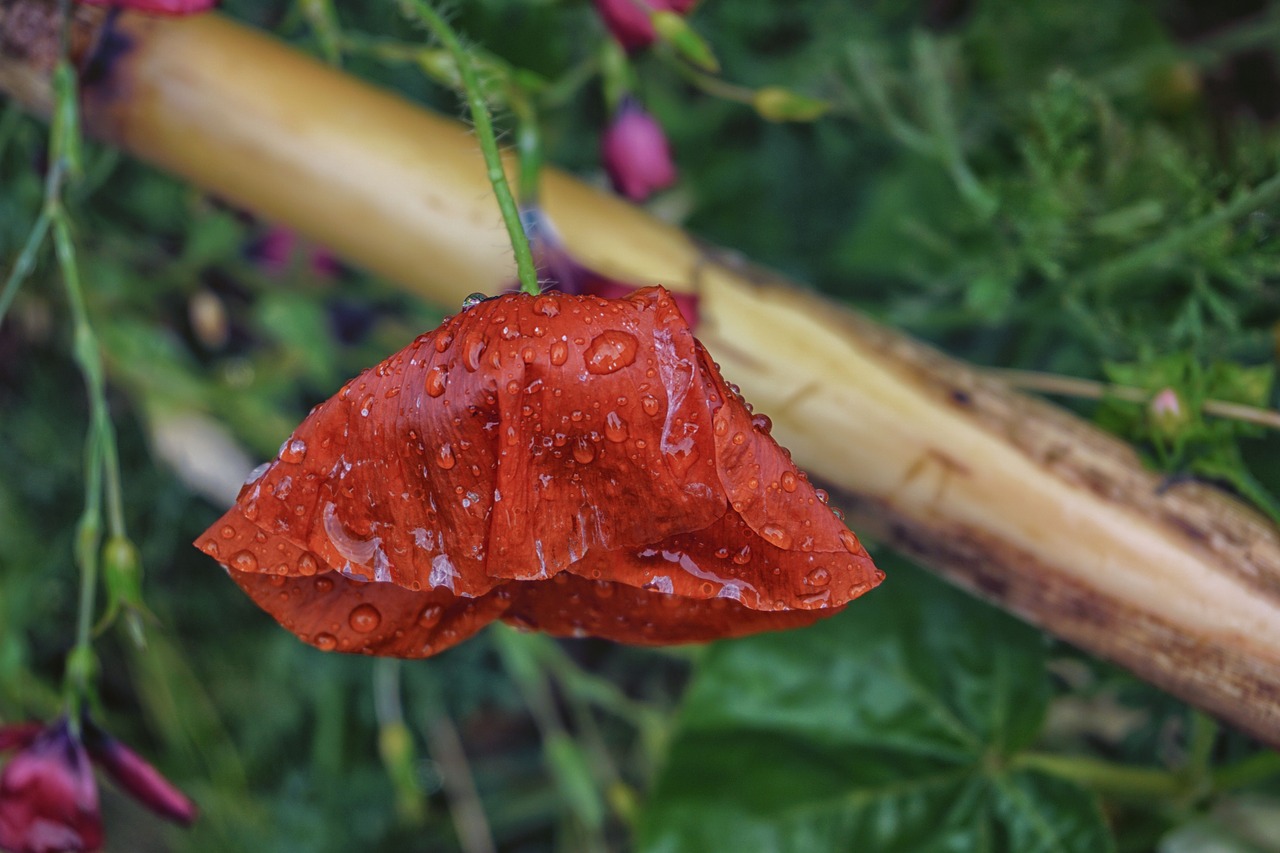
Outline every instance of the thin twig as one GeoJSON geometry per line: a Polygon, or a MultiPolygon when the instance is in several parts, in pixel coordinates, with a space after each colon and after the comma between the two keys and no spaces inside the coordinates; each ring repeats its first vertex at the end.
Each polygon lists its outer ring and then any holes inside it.
{"type": "MultiPolygon", "coordinates": [[[[1113,398],[1136,403],[1146,403],[1153,397],[1152,392],[1139,388],[1109,384],[1097,381],[1042,372],[1010,369],[989,369],[987,373],[1017,389],[1037,391],[1055,395],[1091,399],[1113,398]]],[[[1254,424],[1280,431],[1280,412],[1219,400],[1206,400],[1202,405],[1202,411],[1206,414],[1254,424]]]]}
{"type": "Polygon", "coordinates": [[[447,712],[441,709],[425,721],[424,732],[431,755],[440,764],[442,784],[460,846],[465,853],[494,853],[496,848],[492,835],[459,734],[447,712]]]}

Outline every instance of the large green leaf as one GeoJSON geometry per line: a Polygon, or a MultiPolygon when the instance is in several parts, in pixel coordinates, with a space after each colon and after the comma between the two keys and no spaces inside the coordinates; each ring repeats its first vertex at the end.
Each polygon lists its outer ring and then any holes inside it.
{"type": "Polygon", "coordinates": [[[1072,785],[1041,774],[1010,769],[1009,758],[1028,745],[1039,730],[1048,700],[1044,642],[1038,633],[911,567],[892,569],[884,586],[842,615],[805,630],[720,644],[709,652],[689,689],[665,766],[639,822],[639,848],[649,852],[865,850],[890,851],[1107,851],[1114,847],[1092,796],[1072,785]]]}

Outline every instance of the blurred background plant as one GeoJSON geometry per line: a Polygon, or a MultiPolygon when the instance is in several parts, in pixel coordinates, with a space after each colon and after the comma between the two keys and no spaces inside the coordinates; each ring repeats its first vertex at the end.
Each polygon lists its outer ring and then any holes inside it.
{"type": "MultiPolygon", "coordinates": [[[[126,797],[104,793],[109,849],[211,851],[465,850],[1162,850],[1280,851],[1280,758],[1129,676],[1049,639],[880,551],[891,582],[847,613],[811,629],[692,649],[644,650],[494,630],[435,659],[406,665],[321,654],[276,628],[189,544],[314,403],[439,320],[441,312],[273,227],[100,146],[86,145],[79,177],[60,195],[73,233],[86,315],[103,346],[106,404],[118,438],[123,518],[146,568],[142,627],[99,634],[97,708],[108,728],[149,756],[202,805],[202,821],[185,833],[144,820],[126,797]]],[[[626,97],[641,101],[668,137],[680,179],[646,203],[704,239],[737,249],[966,358],[1063,397],[1139,446],[1168,475],[1210,477],[1276,517],[1280,443],[1244,411],[1273,408],[1280,296],[1276,227],[1280,209],[1280,8],[1258,0],[1213,3],[969,0],[664,3],[644,45],[615,43],[591,2],[469,0],[449,10],[524,161],[548,160],[604,184],[600,140],[626,97]]],[[[76,533],[86,481],[81,450],[93,414],[73,352],[74,310],[53,255],[44,254],[6,312],[0,343],[0,722],[55,717],[77,620],[76,533]]],[[[455,66],[390,4],[228,1],[222,9],[358,75],[459,116],[455,66]]],[[[0,120],[0,254],[12,267],[44,207],[49,128],[6,105],[0,120]]]]}

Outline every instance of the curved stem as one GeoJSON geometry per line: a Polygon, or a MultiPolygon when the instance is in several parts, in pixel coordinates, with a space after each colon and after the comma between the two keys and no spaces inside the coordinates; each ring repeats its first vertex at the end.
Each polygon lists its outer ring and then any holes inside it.
{"type": "Polygon", "coordinates": [[[506,176],[488,108],[484,100],[482,89],[469,56],[452,28],[439,13],[423,0],[402,0],[402,5],[410,15],[416,15],[453,55],[456,62],[477,137],[485,160],[488,178],[496,197],[512,246],[522,291],[535,295],[540,292],[536,269],[528,241],[520,221],[519,211],[506,176]]]}
{"type": "Polygon", "coordinates": [[[1037,770],[1061,778],[1076,782],[1098,792],[1124,797],[1159,798],[1177,795],[1186,789],[1186,780],[1181,774],[1157,768],[1138,767],[1116,764],[1086,756],[1074,756],[1039,753],[1024,753],[1014,758],[1009,765],[1016,769],[1037,770]]]}

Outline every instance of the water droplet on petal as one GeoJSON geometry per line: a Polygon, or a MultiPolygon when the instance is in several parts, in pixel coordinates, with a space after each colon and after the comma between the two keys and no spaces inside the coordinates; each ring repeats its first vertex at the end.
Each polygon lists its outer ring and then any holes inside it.
{"type": "Polygon", "coordinates": [[[617,442],[622,442],[626,440],[628,436],[627,424],[616,411],[611,411],[606,415],[605,424],[605,435],[610,441],[617,442]]]}
{"type": "Polygon", "coordinates": [[[323,651],[331,651],[336,648],[337,642],[336,638],[332,634],[326,633],[318,633],[313,640],[313,645],[323,651]]]}
{"type": "Polygon", "coordinates": [[[772,420],[766,415],[758,413],[752,416],[752,427],[763,434],[770,434],[772,427],[772,420]]]}
{"type": "Polygon", "coordinates": [[[544,295],[536,298],[532,309],[537,313],[547,317],[556,317],[560,312],[560,308],[558,303],[554,298],[544,295]]]}
{"type": "Polygon", "coordinates": [[[283,445],[279,456],[282,461],[289,463],[301,463],[305,457],[307,450],[307,446],[304,440],[298,439],[292,439],[283,445]]]}
{"type": "Polygon", "coordinates": [[[374,401],[373,395],[367,395],[360,404],[360,412],[361,416],[366,417],[370,414],[374,401]]]}
{"type": "Polygon", "coordinates": [[[660,405],[657,399],[651,396],[644,396],[641,402],[642,408],[646,415],[652,417],[657,415],[660,409],[660,405]]]}
{"type": "Polygon", "coordinates": [[[760,528],[759,533],[765,540],[776,547],[784,549],[790,549],[792,542],[792,538],[784,529],[777,525],[773,524],[765,524],[760,528]]]}
{"type": "Polygon", "coordinates": [[[533,347],[527,346],[522,348],[521,353],[521,359],[527,364],[532,364],[536,358],[536,353],[533,347]]]}
{"type": "Polygon", "coordinates": [[[318,564],[315,558],[311,554],[307,553],[299,557],[297,569],[300,575],[307,576],[315,575],[318,570],[318,564]]]}
{"type": "Polygon", "coordinates": [[[368,633],[376,629],[381,622],[382,616],[376,607],[370,604],[361,604],[353,609],[349,616],[348,623],[353,630],[359,633],[368,633]]]}
{"type": "Polygon", "coordinates": [[[745,434],[741,432],[738,432],[733,435],[732,442],[735,445],[741,445],[745,443],[746,438],[745,434]]]}
{"type": "Polygon", "coordinates": [[[242,572],[255,572],[258,568],[258,561],[256,556],[252,552],[245,550],[236,553],[231,559],[230,565],[232,569],[242,572]]]}
{"type": "Polygon", "coordinates": [[[486,345],[483,339],[474,339],[467,347],[464,357],[464,364],[468,370],[473,372],[479,369],[481,363],[480,360],[485,350],[486,345]]]}
{"type": "Polygon", "coordinates": [[[549,355],[551,364],[555,366],[563,365],[566,362],[568,354],[568,345],[563,341],[554,341],[550,346],[549,355]]]}
{"type": "Polygon", "coordinates": [[[733,555],[732,562],[737,565],[745,565],[751,560],[751,550],[749,545],[744,545],[740,551],[733,555]]]}
{"type": "Polygon", "coordinates": [[[447,470],[453,468],[455,464],[455,458],[453,450],[450,444],[446,442],[440,445],[437,450],[436,461],[440,468],[447,470]]]}
{"type": "Polygon", "coordinates": [[[449,348],[453,341],[454,337],[450,331],[444,330],[435,337],[435,348],[438,353],[444,353],[449,348]]]}
{"type": "Polygon", "coordinates": [[[429,628],[435,625],[438,621],[443,613],[443,608],[439,605],[433,604],[425,607],[419,617],[418,622],[421,627],[429,628]]]}
{"type": "Polygon", "coordinates": [[[325,594],[333,590],[334,584],[332,579],[325,577],[320,577],[315,580],[315,589],[317,593],[325,594]]]}
{"type": "Polygon", "coordinates": [[[827,585],[830,579],[830,573],[826,568],[818,567],[809,572],[805,577],[805,582],[810,585],[819,587],[827,585]]]}
{"type": "Polygon", "coordinates": [[[854,553],[859,553],[862,549],[858,538],[853,532],[846,529],[839,532],[839,537],[840,541],[849,552],[854,553]]]}
{"type": "Polygon", "coordinates": [[[220,535],[225,539],[231,539],[235,537],[235,530],[233,526],[229,525],[224,525],[220,531],[220,535]]]}
{"type": "Polygon", "coordinates": [[[488,299],[487,295],[481,292],[474,292],[463,298],[461,305],[463,311],[467,310],[476,306],[488,299]]]}
{"type": "Polygon", "coordinates": [[[575,460],[581,464],[588,464],[595,458],[595,449],[592,443],[584,436],[580,436],[576,441],[573,448],[573,455],[575,460]]]}
{"type": "Polygon", "coordinates": [[[442,365],[434,365],[428,372],[425,381],[425,390],[428,395],[433,398],[441,396],[445,390],[447,382],[447,371],[442,365]]]}
{"type": "Polygon", "coordinates": [[[782,489],[788,492],[793,492],[796,490],[798,481],[794,473],[790,471],[784,471],[780,478],[780,482],[782,489]]]}
{"type": "Polygon", "coordinates": [[[610,374],[633,363],[635,359],[638,347],[637,338],[622,330],[610,329],[593,339],[584,353],[584,358],[588,372],[598,375],[610,374]]]}

